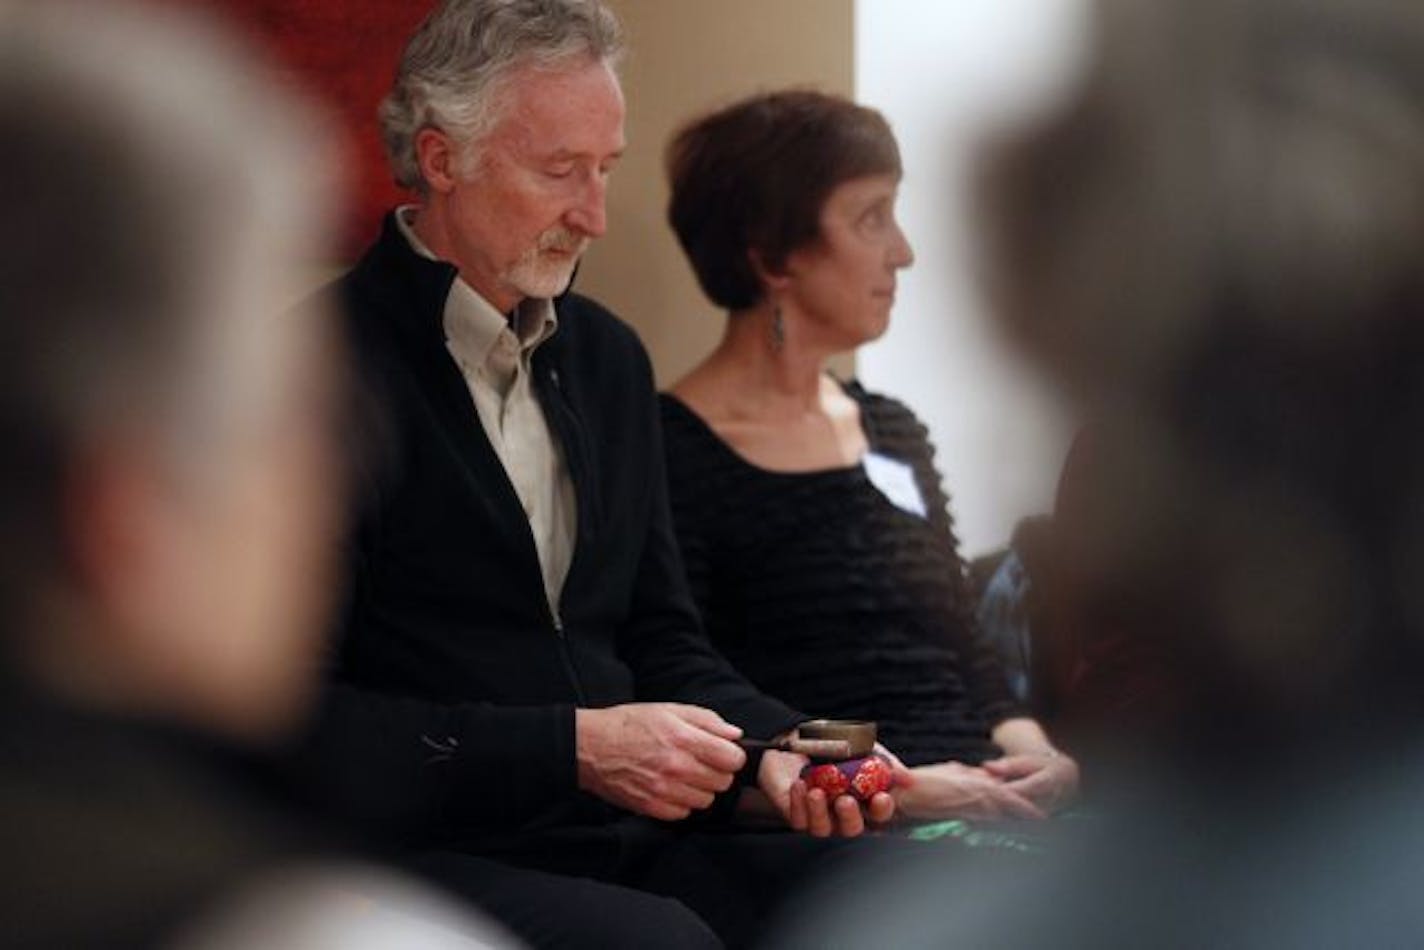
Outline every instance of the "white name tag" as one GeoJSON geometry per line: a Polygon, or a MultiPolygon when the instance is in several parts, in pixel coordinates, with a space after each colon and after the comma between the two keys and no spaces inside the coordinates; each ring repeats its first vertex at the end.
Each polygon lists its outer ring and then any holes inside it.
{"type": "Polygon", "coordinates": [[[863,466],[870,481],[883,496],[901,510],[921,518],[927,517],[927,509],[911,466],[895,459],[869,451],[863,458],[863,466]]]}

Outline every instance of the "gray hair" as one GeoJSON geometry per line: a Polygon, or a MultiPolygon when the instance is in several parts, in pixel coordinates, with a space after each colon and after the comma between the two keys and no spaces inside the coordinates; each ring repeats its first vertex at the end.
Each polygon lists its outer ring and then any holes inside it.
{"type": "Polygon", "coordinates": [[[392,89],[378,110],[382,133],[397,184],[422,192],[425,186],[415,151],[415,137],[422,128],[435,127],[450,133],[462,147],[477,143],[503,117],[500,93],[513,72],[524,68],[555,69],[583,59],[616,64],[623,51],[622,31],[614,14],[598,0],[446,0],[415,32],[403,53],[392,89]]]}
{"type": "Polygon", "coordinates": [[[0,6],[0,201],[11,222],[0,236],[0,468],[0,522],[8,526],[0,555],[0,609],[8,613],[47,577],[59,558],[61,486],[86,447],[132,432],[150,433],[166,464],[219,472],[237,433],[268,410],[267,395],[291,361],[299,269],[325,257],[337,182],[312,175],[334,167],[315,116],[274,85],[247,52],[200,17],[98,4],[53,1],[0,6]]]}

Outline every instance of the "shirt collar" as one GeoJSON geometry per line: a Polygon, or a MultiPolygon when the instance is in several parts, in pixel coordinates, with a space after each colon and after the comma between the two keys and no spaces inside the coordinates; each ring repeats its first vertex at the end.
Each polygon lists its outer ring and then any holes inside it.
{"type": "MultiPolygon", "coordinates": [[[[511,321],[462,279],[457,277],[451,286],[444,308],[443,325],[447,340],[453,352],[462,359],[476,365],[484,364],[504,329],[512,327],[524,353],[529,354],[557,331],[558,319],[552,300],[545,298],[527,298],[519,304],[511,321]]],[[[411,223],[418,209],[416,205],[404,205],[396,209],[395,220],[398,228],[414,252],[430,260],[438,259],[415,233],[411,223]]]]}

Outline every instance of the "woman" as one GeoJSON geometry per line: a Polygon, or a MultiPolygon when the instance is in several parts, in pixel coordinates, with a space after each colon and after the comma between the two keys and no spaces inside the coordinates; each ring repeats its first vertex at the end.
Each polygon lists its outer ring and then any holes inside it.
{"type": "Polygon", "coordinates": [[[828,376],[827,361],[885,333],[899,272],[914,258],[893,214],[901,167],[897,145],[883,116],[838,97],[795,90],[757,96],[696,121],[677,135],[669,150],[670,220],[706,294],[729,313],[723,340],[662,402],[674,514],[693,590],[714,641],[742,671],[769,692],[820,716],[877,719],[885,742],[914,769],[898,794],[900,812],[910,817],[1041,817],[1072,797],[1078,768],[1013,701],[991,652],[975,644],[956,540],[924,428],[904,405],[828,376]]]}

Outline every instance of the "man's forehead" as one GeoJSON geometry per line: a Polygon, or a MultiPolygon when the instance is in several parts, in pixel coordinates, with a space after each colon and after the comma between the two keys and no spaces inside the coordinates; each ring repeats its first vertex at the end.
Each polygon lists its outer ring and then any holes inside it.
{"type": "Polygon", "coordinates": [[[505,139],[507,144],[528,151],[540,153],[602,154],[622,151],[624,144],[624,102],[621,87],[613,70],[601,61],[586,61],[568,67],[552,69],[529,66],[517,71],[507,80],[504,95],[509,96],[503,118],[491,133],[491,139],[505,139]]]}

